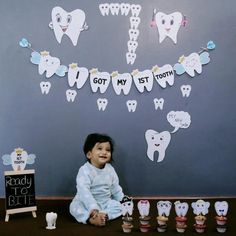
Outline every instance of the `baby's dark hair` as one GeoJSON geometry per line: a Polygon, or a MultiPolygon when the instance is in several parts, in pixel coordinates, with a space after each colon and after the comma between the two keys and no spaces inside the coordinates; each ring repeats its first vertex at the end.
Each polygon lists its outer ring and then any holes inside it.
{"type": "Polygon", "coordinates": [[[91,134],[89,134],[86,139],[83,148],[84,153],[86,156],[88,152],[92,150],[96,143],[101,143],[108,142],[110,143],[111,153],[111,161],[112,159],[112,155],[114,148],[114,140],[113,142],[112,138],[105,134],[93,133],[91,134]]]}

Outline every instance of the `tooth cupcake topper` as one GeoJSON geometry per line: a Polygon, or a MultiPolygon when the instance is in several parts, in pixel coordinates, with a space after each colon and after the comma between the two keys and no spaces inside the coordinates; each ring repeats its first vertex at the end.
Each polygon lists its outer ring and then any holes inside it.
{"type": "Polygon", "coordinates": [[[204,215],[208,214],[208,209],[210,206],[210,202],[205,202],[205,201],[200,199],[200,200],[195,201],[197,202],[192,202],[191,207],[192,205],[193,211],[193,213],[197,215],[204,215]]]}
{"type": "Polygon", "coordinates": [[[175,211],[177,216],[182,217],[186,216],[186,215],[188,211],[189,206],[187,202],[183,202],[177,201],[174,203],[175,207],[175,211]]]}
{"type": "Polygon", "coordinates": [[[131,197],[125,196],[124,197],[121,202],[122,214],[124,216],[131,216],[133,213],[133,206],[134,208],[133,199],[131,197]]]}
{"type": "Polygon", "coordinates": [[[173,204],[169,201],[158,201],[157,204],[158,216],[164,216],[168,217],[169,216],[172,205],[173,204]]]}
{"type": "Polygon", "coordinates": [[[224,201],[217,201],[217,203],[216,201],[214,205],[215,209],[215,210],[218,216],[226,216],[228,211],[228,202],[224,201]]]}
{"type": "Polygon", "coordinates": [[[150,202],[147,200],[140,200],[137,205],[138,207],[139,212],[140,216],[144,218],[144,217],[149,215],[150,206],[150,202]]]}

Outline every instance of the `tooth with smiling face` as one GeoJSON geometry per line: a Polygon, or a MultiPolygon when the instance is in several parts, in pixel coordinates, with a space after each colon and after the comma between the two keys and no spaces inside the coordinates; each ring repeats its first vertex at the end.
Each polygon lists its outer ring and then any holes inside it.
{"type": "Polygon", "coordinates": [[[147,150],[147,154],[148,158],[152,161],[154,160],[154,155],[155,151],[157,151],[159,152],[159,156],[158,157],[157,162],[162,162],[165,156],[165,152],[170,142],[171,138],[170,132],[166,131],[159,133],[157,131],[150,129],[145,132],[145,136],[148,147],[147,150]]]}
{"type": "Polygon", "coordinates": [[[158,28],[159,36],[159,43],[160,43],[167,37],[171,38],[176,45],[177,42],[177,34],[181,25],[182,19],[183,17],[181,13],[179,12],[175,12],[171,14],[167,15],[165,13],[159,12],[155,15],[155,20],[157,28],[158,28]]]}
{"type": "Polygon", "coordinates": [[[153,76],[154,74],[155,79],[162,88],[166,88],[167,84],[170,84],[168,85],[173,86],[174,82],[174,71],[172,66],[168,64],[165,65],[161,67],[158,67],[157,65],[152,68],[153,76]]]}
{"type": "Polygon", "coordinates": [[[169,201],[158,201],[157,204],[158,215],[161,216],[167,216],[167,217],[169,216],[172,205],[173,204],[169,201]]]}
{"type": "Polygon", "coordinates": [[[134,64],[136,57],[136,53],[131,52],[127,52],[126,54],[126,58],[127,64],[132,64],[130,65],[134,64]]]}
{"type": "Polygon", "coordinates": [[[130,8],[131,10],[132,16],[136,16],[137,17],[140,13],[141,9],[141,5],[132,4],[130,8]]]}
{"type": "Polygon", "coordinates": [[[52,16],[52,21],[49,25],[54,31],[55,36],[59,44],[60,42],[61,44],[62,36],[65,34],[70,38],[74,46],[78,45],[77,44],[78,39],[81,32],[82,31],[86,29],[85,17],[85,13],[81,9],[77,9],[71,12],[67,12],[62,8],[58,6],[52,9],[51,18],[52,16]]]}
{"type": "Polygon", "coordinates": [[[59,59],[55,57],[51,57],[47,51],[44,51],[40,53],[41,55],[39,64],[38,69],[39,74],[42,75],[46,70],[46,77],[48,78],[52,76],[57,70],[60,65],[60,61],[59,59]]]}
{"type": "Polygon", "coordinates": [[[174,203],[175,207],[175,211],[177,216],[182,217],[186,216],[189,206],[187,202],[182,202],[182,203],[179,201],[177,201],[174,203]]]}
{"type": "Polygon", "coordinates": [[[74,102],[75,98],[77,94],[76,90],[73,90],[69,89],[67,90],[66,91],[66,97],[68,102],[74,102]]]}
{"type": "Polygon", "coordinates": [[[200,57],[198,53],[192,53],[187,57],[183,57],[185,56],[180,57],[179,61],[184,68],[187,74],[188,74],[192,77],[196,76],[195,75],[195,70],[199,75],[202,71],[202,64],[200,60],[200,57]]]}
{"type": "Polygon", "coordinates": [[[100,93],[105,93],[109,85],[111,78],[110,79],[110,74],[107,72],[100,72],[95,68],[94,68],[89,71],[90,73],[90,82],[91,88],[93,92],[97,92],[98,89],[100,89],[100,93]]]}
{"type": "Polygon", "coordinates": [[[129,112],[135,112],[136,110],[137,105],[137,101],[135,100],[128,100],[126,103],[127,107],[129,112]]]}
{"type": "Polygon", "coordinates": [[[83,67],[78,67],[77,63],[73,63],[69,65],[68,76],[68,82],[70,87],[74,87],[75,82],[78,89],[82,88],[86,81],[88,77],[89,73],[87,68],[83,67]]]}
{"type": "Polygon", "coordinates": [[[97,99],[97,104],[99,112],[100,111],[104,111],[105,110],[108,103],[108,100],[105,98],[101,98],[97,99]]]}
{"type": "Polygon", "coordinates": [[[127,73],[120,74],[116,71],[115,71],[111,73],[112,79],[112,83],[114,90],[117,95],[121,95],[122,90],[124,95],[127,95],[130,91],[132,83],[132,78],[131,74],[127,73]]]}
{"type": "Polygon", "coordinates": [[[193,213],[197,215],[201,215],[200,214],[204,215],[208,214],[208,209],[210,206],[210,202],[207,202],[203,200],[200,199],[195,202],[192,202],[191,205],[193,209],[193,213]]]}
{"type": "Polygon", "coordinates": [[[145,70],[141,72],[137,71],[139,70],[135,70],[130,74],[132,74],[134,82],[139,92],[143,93],[145,89],[150,92],[152,90],[153,84],[153,75],[151,71],[152,70],[145,70]]]}
{"type": "Polygon", "coordinates": [[[147,200],[140,200],[137,205],[138,205],[139,214],[140,214],[143,219],[144,217],[149,215],[150,206],[150,202],[147,200]]]}
{"type": "Polygon", "coordinates": [[[139,30],[137,29],[129,29],[129,34],[130,40],[135,41],[137,41],[137,39],[139,35],[139,30]]]}
{"type": "Polygon", "coordinates": [[[215,210],[218,216],[226,216],[228,211],[228,203],[225,201],[217,201],[217,203],[216,201],[214,205],[215,209],[215,210]]]}
{"type": "Polygon", "coordinates": [[[121,15],[123,15],[127,16],[129,14],[130,8],[130,4],[126,3],[121,3],[120,5],[121,15]]]}
{"type": "Polygon", "coordinates": [[[159,107],[162,111],[164,103],[164,99],[162,98],[158,99],[156,98],[155,97],[153,101],[154,101],[155,110],[157,110],[159,107]]]}
{"type": "Polygon", "coordinates": [[[185,97],[189,97],[190,95],[191,89],[191,85],[182,85],[181,88],[182,96],[185,97]]]}
{"type": "Polygon", "coordinates": [[[136,50],[138,46],[138,42],[136,41],[129,40],[127,43],[128,49],[129,52],[134,53],[135,53],[136,50]]]}
{"type": "Polygon", "coordinates": [[[130,24],[132,29],[137,29],[139,25],[141,20],[140,21],[140,17],[130,17],[130,24]]]}
{"type": "Polygon", "coordinates": [[[118,3],[111,3],[109,6],[111,14],[114,15],[118,15],[119,14],[120,6],[118,3]]]}
{"type": "Polygon", "coordinates": [[[48,94],[50,90],[51,86],[51,83],[47,81],[47,82],[42,81],[40,84],[41,92],[43,94],[48,94]]]}
{"type": "Polygon", "coordinates": [[[101,13],[103,16],[108,15],[109,15],[109,4],[107,3],[103,3],[105,4],[100,4],[99,7],[99,9],[101,13]]]}

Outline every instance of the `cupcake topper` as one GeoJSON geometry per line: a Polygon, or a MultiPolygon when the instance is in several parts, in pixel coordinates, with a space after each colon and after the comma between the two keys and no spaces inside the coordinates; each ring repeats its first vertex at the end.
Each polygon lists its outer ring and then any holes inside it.
{"type": "Polygon", "coordinates": [[[125,196],[124,196],[121,202],[122,211],[122,215],[125,216],[131,216],[133,212],[133,199],[131,197],[125,196]]]}
{"type": "Polygon", "coordinates": [[[193,211],[193,213],[197,215],[206,215],[208,213],[208,209],[210,206],[210,202],[206,202],[203,200],[197,200],[196,202],[192,202],[191,207],[192,205],[193,211]]]}
{"type": "Polygon", "coordinates": [[[147,200],[141,200],[138,202],[138,206],[139,214],[140,214],[143,219],[144,217],[149,215],[150,205],[149,201],[147,200]]]}
{"type": "Polygon", "coordinates": [[[228,211],[228,203],[225,201],[217,201],[217,203],[216,201],[214,205],[215,209],[215,210],[218,216],[226,216],[228,211]]]}
{"type": "Polygon", "coordinates": [[[164,216],[168,217],[169,216],[172,204],[170,201],[158,201],[157,204],[158,215],[160,216],[164,216]]]}
{"type": "Polygon", "coordinates": [[[187,202],[182,202],[182,203],[179,201],[177,201],[174,203],[175,207],[175,211],[177,216],[182,217],[180,216],[185,216],[187,213],[189,207],[187,202]]]}

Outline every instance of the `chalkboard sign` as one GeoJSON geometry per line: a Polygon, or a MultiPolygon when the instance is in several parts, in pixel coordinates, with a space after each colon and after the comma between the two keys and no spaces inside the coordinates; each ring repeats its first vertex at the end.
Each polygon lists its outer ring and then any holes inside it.
{"type": "Polygon", "coordinates": [[[37,210],[35,198],[34,176],[35,171],[33,170],[25,170],[21,171],[6,171],[4,172],[5,176],[5,190],[6,198],[5,202],[6,210],[6,216],[5,221],[9,221],[9,215],[17,213],[24,212],[32,211],[33,216],[36,217],[36,215],[35,211],[37,210]]]}

